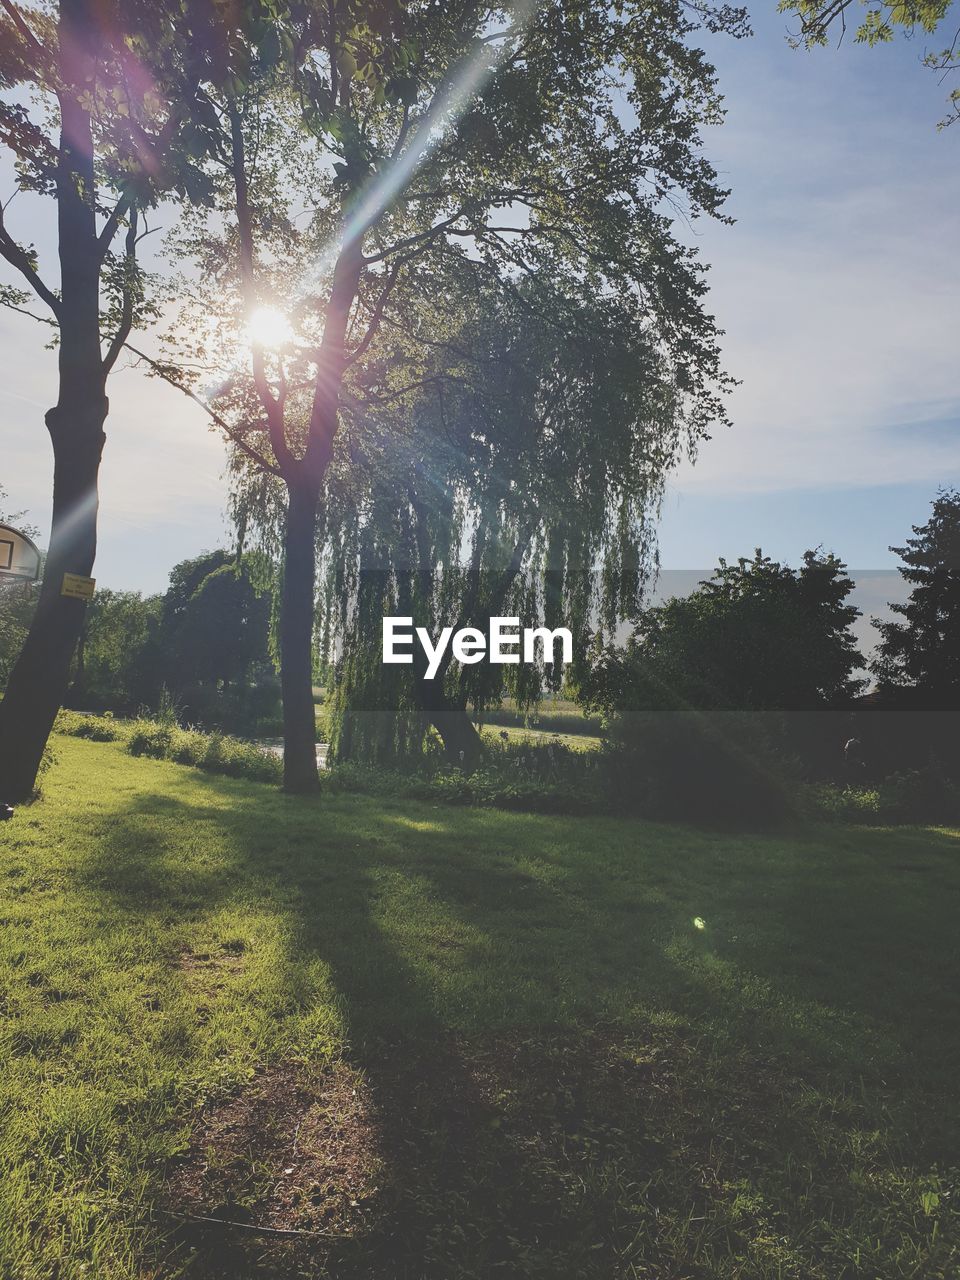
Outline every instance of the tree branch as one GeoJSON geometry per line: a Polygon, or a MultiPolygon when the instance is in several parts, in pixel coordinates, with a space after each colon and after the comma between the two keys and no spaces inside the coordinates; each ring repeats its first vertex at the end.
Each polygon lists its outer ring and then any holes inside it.
{"type": "Polygon", "coordinates": [[[0,300],[0,307],[5,309],[32,319],[37,322],[54,328],[58,327],[56,322],[48,317],[40,315],[19,306],[12,302],[4,301],[0,300]]]}
{"type": "Polygon", "coordinates": [[[109,249],[120,223],[130,210],[132,205],[131,200],[126,196],[122,196],[115,205],[98,237],[98,249],[101,261],[102,261],[109,249]]]}
{"type": "Polygon", "coordinates": [[[120,320],[103,362],[104,373],[110,373],[129,336],[132,327],[134,306],[134,278],[136,270],[136,247],[138,239],[138,215],[135,206],[131,212],[125,240],[124,279],[122,290],[122,303],[120,320]]]}
{"type": "MultiPolygon", "coordinates": [[[[189,387],[175,377],[165,365],[124,340],[122,347],[149,366],[157,376],[180,391],[189,399],[199,406],[236,446],[261,468],[282,479],[280,469],[247,443],[239,433],[219,414],[189,387]]],[[[10,303],[1,303],[4,309],[23,315],[47,326],[56,327],[55,322],[47,317],[42,316],[10,303]]]]}
{"type": "Polygon", "coordinates": [[[43,56],[47,57],[47,51],[31,30],[15,5],[9,0],[0,0],[0,4],[10,17],[18,31],[30,47],[43,56]]]}
{"type": "Polygon", "coordinates": [[[179,390],[202,409],[236,446],[260,467],[279,478],[284,478],[280,468],[272,463],[256,450],[252,448],[228,422],[188,386],[171,373],[169,368],[126,341],[124,347],[149,366],[157,376],[179,390]]]}
{"type": "Polygon", "coordinates": [[[0,208],[0,255],[20,272],[40,299],[49,306],[59,321],[61,313],[60,301],[42,280],[33,266],[26,251],[14,240],[7,230],[3,218],[3,210],[0,208]]]}
{"type": "MultiPolygon", "coordinates": [[[[446,230],[466,212],[462,209],[424,232],[409,236],[396,242],[391,246],[372,255],[364,255],[364,265],[370,265],[385,260],[388,256],[426,241],[446,230]]],[[[460,234],[471,234],[466,231],[460,234]]]]}
{"type": "Polygon", "coordinates": [[[384,309],[390,294],[394,288],[402,263],[395,263],[389,272],[387,280],[374,308],[372,316],[362,339],[356,348],[347,358],[345,362],[345,368],[350,367],[363,356],[370,346],[383,321],[384,309]]]}

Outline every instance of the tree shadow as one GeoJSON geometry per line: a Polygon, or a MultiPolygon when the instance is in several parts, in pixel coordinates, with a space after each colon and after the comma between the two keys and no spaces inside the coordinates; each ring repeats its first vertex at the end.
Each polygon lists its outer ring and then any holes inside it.
{"type": "MultiPolygon", "coordinates": [[[[364,1123],[377,1134],[366,1179],[375,1193],[334,1212],[327,1194],[319,1219],[304,1198],[293,1217],[270,1218],[270,1204],[259,1191],[242,1205],[243,1168],[225,1204],[205,1202],[202,1180],[192,1216],[248,1217],[236,1228],[191,1220],[170,1236],[178,1265],[197,1278],[327,1275],[354,1277],[618,1276],[646,1249],[666,1268],[690,1246],[666,1239],[665,1222],[710,1209],[720,1190],[684,1167],[701,1142],[751,1145],[750,1125],[730,1128],[729,1098],[740,1097],[762,1144],[770,1121],[802,1152],[810,1136],[786,1122],[787,1054],[806,1044],[816,1062],[836,1032],[837,1007],[875,1021],[890,1013],[872,984],[830,981],[843,956],[843,887],[812,897],[802,877],[759,877],[754,903],[726,901],[723,866],[707,833],[670,830],[679,858],[644,868],[642,847],[602,863],[558,851],[574,820],[555,822],[368,801],[261,801],[260,789],[190,774],[190,799],[145,793],[114,815],[81,886],[127,915],[182,919],[193,929],[237,899],[266,901],[285,919],[286,975],[292,1000],[307,1006],[316,992],[301,976],[319,961],[328,972],[342,1026],[341,1058],[370,1104],[364,1123]],[[742,944],[726,925],[754,909],[779,922],[782,947],[742,944]],[[791,989],[825,1013],[799,1020],[787,1003],[761,992],[754,1001],[730,972],[738,966],[748,977],[791,989]],[[211,847],[184,863],[155,830],[158,815],[211,847]],[[252,1229],[266,1220],[338,1227],[331,1236],[261,1237],[252,1229]],[[729,1061],[702,1067],[703,1045],[724,1026],[729,1061]],[[790,956],[816,953],[819,936],[824,972],[801,973],[790,956]],[[706,897],[715,909],[699,932],[688,912],[706,897]],[[685,941],[675,943],[679,919],[691,921],[685,941]]],[[[852,856],[877,859],[888,876],[896,848],[922,854],[953,889],[950,836],[898,840],[895,835],[853,833],[852,856]]],[[[858,937],[869,964],[917,906],[905,897],[858,937]]],[[[299,1062],[297,1084],[306,1116],[335,1055],[328,1044],[299,1062]]],[[[813,857],[803,835],[787,845],[798,859],[813,857]]],[[[155,1185],[159,1210],[165,1209],[163,1177],[155,1185]]],[[[643,840],[657,839],[657,828],[643,826],[643,840]]],[[[204,1149],[199,1137],[186,1160],[204,1149]]]]}

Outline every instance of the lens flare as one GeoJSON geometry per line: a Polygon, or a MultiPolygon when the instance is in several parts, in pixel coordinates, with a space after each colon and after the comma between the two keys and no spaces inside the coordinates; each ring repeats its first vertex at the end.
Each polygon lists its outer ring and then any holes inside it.
{"type": "Polygon", "coordinates": [[[477,97],[487,79],[496,74],[510,40],[524,30],[532,16],[535,0],[520,0],[515,6],[508,26],[503,30],[504,44],[498,46],[495,31],[478,41],[436,93],[432,102],[414,130],[404,149],[381,171],[362,196],[347,219],[342,231],[325,246],[311,272],[307,273],[302,284],[314,283],[332,268],[345,241],[361,237],[405,190],[430,153],[477,97]]]}

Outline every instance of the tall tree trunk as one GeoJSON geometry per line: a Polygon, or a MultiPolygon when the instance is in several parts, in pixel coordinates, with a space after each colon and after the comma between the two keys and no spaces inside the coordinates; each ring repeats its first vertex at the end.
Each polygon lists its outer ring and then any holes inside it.
{"type": "Polygon", "coordinates": [[[69,411],[61,405],[47,413],[47,422],[54,445],[54,487],[52,531],[37,609],[22,651],[12,671],[0,710],[0,801],[11,804],[27,801],[32,795],[49,734],[68,687],[71,660],[84,621],[85,602],[60,595],[64,573],[91,576],[97,541],[98,474],[104,439],[103,426],[107,412],[107,399],[102,395],[83,404],[69,402],[69,411]]]}
{"type": "Polygon", "coordinates": [[[307,793],[318,788],[315,715],[313,697],[313,634],[315,607],[315,530],[318,499],[313,485],[294,485],[288,487],[288,507],[284,538],[284,561],[280,624],[284,749],[284,790],[295,793],[307,793]]]}
{"type": "Polygon", "coordinates": [[[315,716],[312,692],[316,559],[316,520],[320,496],[332,456],[338,424],[339,401],[346,361],[345,342],[349,312],[356,298],[363,261],[359,238],[346,241],[335,265],[320,349],[309,433],[304,456],[294,460],[283,435],[282,414],[275,413],[271,436],[277,458],[286,481],[289,497],[284,543],[284,575],[280,622],[281,671],[284,735],[284,791],[307,794],[318,787],[315,716]]]}
{"type": "Polygon", "coordinates": [[[93,78],[96,32],[86,0],[61,0],[59,25],[61,72],[66,87],[58,96],[61,124],[56,182],[61,287],[57,313],[59,325],[59,403],[45,415],[54,453],[53,522],[38,607],[0,708],[0,801],[14,803],[30,799],[51,728],[68,686],[71,659],[83,624],[85,602],[61,595],[64,572],[90,577],[96,554],[99,474],[108,404],[105,393],[106,372],[100,348],[99,282],[102,256],[97,234],[93,136],[90,117],[79,99],[93,78]]]}

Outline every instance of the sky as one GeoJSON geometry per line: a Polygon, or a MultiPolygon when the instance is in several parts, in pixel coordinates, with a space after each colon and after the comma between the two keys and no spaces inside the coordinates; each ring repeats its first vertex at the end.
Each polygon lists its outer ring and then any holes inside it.
{"type": "MultiPolygon", "coordinates": [[[[724,330],[725,367],[742,382],[729,402],[733,426],[718,431],[670,480],[659,527],[661,562],[667,570],[706,571],[722,556],[750,555],[754,548],[795,565],[808,546],[835,550],[855,571],[889,571],[869,584],[873,597],[897,586],[889,544],[901,545],[912,524],[923,523],[938,486],[960,481],[960,382],[956,352],[960,267],[955,234],[960,195],[960,125],[937,132],[948,88],[920,64],[925,45],[919,38],[868,51],[848,39],[840,49],[795,52],[784,39],[790,22],[770,5],[751,7],[754,37],[740,42],[710,36],[707,48],[717,67],[728,113],[724,126],[707,131],[706,151],[731,192],[727,207],[736,225],[695,223],[689,232],[710,268],[710,306],[724,330]]],[[[130,368],[112,376],[103,471],[97,583],[118,589],[163,590],[172,564],[231,539],[224,513],[224,446],[180,393],[130,368]]],[[[54,384],[54,361],[31,322],[0,311],[5,377],[0,393],[0,480],[12,509],[27,508],[32,524],[48,528],[52,459],[43,421],[54,384]]],[[[51,245],[42,223],[30,228],[42,254],[51,245]]],[[[0,196],[12,190],[11,171],[0,169],[0,196]]],[[[35,212],[13,205],[10,225],[35,212]]]]}

